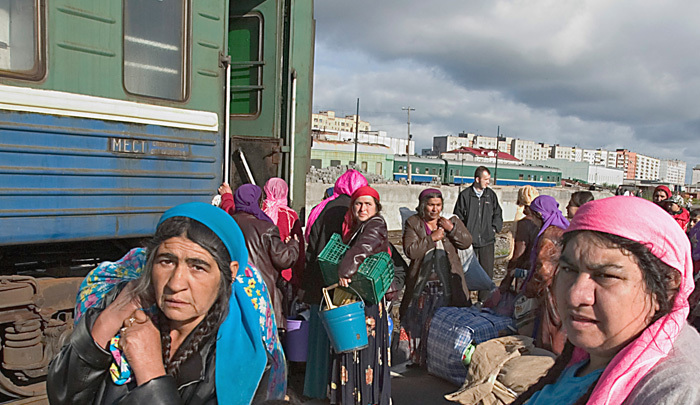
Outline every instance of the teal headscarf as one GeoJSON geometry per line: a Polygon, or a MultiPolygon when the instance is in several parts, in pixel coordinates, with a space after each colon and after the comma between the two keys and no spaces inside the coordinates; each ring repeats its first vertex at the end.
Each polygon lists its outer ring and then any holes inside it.
{"type": "MultiPolygon", "coordinates": [[[[267,353],[263,343],[259,323],[260,316],[240,283],[234,283],[229,304],[228,315],[218,330],[216,348],[215,381],[218,402],[224,404],[247,404],[251,403],[264,372],[267,361],[267,353]]],[[[171,217],[186,217],[196,220],[212,230],[221,240],[228,250],[231,260],[239,262],[239,274],[243,273],[248,264],[248,253],[243,235],[237,224],[230,215],[221,209],[205,203],[193,202],[173,207],[163,214],[158,224],[171,217]]]]}

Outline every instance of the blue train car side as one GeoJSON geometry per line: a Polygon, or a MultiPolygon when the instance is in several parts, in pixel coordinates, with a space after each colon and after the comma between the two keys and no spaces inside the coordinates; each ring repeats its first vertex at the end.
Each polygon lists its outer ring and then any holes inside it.
{"type": "Polygon", "coordinates": [[[27,112],[0,111],[0,154],[3,160],[0,171],[0,244],[10,245],[48,241],[67,241],[141,237],[151,234],[161,213],[171,206],[188,201],[209,201],[221,178],[223,151],[220,134],[214,124],[213,131],[170,128],[156,125],[112,122],[96,119],[65,117],[27,112]]]}

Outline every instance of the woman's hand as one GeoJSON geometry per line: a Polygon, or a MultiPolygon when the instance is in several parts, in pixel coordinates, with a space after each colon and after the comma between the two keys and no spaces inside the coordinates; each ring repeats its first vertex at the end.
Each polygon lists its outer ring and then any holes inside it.
{"type": "Polygon", "coordinates": [[[227,194],[232,194],[232,190],[229,185],[228,183],[224,183],[218,188],[218,192],[220,195],[227,194]]]}
{"type": "Polygon", "coordinates": [[[339,280],[339,285],[342,287],[348,287],[351,282],[351,279],[349,278],[344,278],[340,277],[339,280]]]}
{"type": "Polygon", "coordinates": [[[449,219],[442,217],[441,216],[438,220],[438,226],[442,228],[447,232],[451,232],[454,227],[454,225],[449,219]]]}
{"type": "Polygon", "coordinates": [[[142,307],[141,303],[138,297],[133,297],[133,290],[135,285],[135,281],[130,281],[122,290],[114,301],[105,308],[95,321],[91,332],[93,339],[100,347],[106,348],[112,337],[114,337],[122,326],[125,320],[129,318],[133,312],[142,307]]]}
{"type": "Polygon", "coordinates": [[[130,317],[124,321],[121,331],[121,336],[120,345],[133,371],[137,384],[141,385],[155,378],[165,375],[165,369],[162,358],[161,336],[159,331],[150,318],[141,310],[137,310],[132,313],[130,317]]]}
{"type": "Polygon", "coordinates": [[[445,235],[445,232],[443,228],[437,228],[436,230],[431,233],[431,237],[434,242],[436,242],[444,239],[445,235]]]}

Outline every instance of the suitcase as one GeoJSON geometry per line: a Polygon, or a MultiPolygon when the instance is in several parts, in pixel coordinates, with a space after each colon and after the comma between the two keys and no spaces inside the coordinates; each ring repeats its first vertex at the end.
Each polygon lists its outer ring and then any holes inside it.
{"type": "Polygon", "coordinates": [[[467,375],[467,369],[462,361],[462,357],[470,343],[477,344],[497,337],[516,333],[515,325],[512,318],[494,314],[487,309],[480,310],[472,307],[442,307],[435,312],[429,327],[427,343],[427,367],[430,374],[434,375],[460,386],[464,383],[467,375]]]}

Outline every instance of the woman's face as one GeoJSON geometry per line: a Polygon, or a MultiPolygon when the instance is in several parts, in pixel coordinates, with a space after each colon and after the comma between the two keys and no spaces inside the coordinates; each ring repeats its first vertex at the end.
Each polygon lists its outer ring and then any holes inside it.
{"type": "Polygon", "coordinates": [[[221,275],[219,268],[214,258],[208,251],[196,243],[182,236],[166,239],[159,247],[156,253],[152,273],[152,281],[155,291],[156,303],[167,318],[180,324],[186,324],[197,325],[206,315],[218,297],[219,286],[221,275]]]}
{"type": "Polygon", "coordinates": [[[653,196],[653,201],[656,203],[668,199],[668,197],[667,193],[663,190],[655,190],[653,196]]]}
{"type": "Polygon", "coordinates": [[[355,217],[358,221],[363,222],[367,220],[373,216],[377,213],[377,207],[374,198],[370,196],[361,196],[356,199],[353,204],[353,213],[355,217]]]}
{"type": "Polygon", "coordinates": [[[441,198],[437,197],[433,198],[429,198],[426,203],[425,213],[424,214],[426,219],[432,220],[436,220],[440,217],[443,206],[443,202],[441,198]]]}
{"type": "Polygon", "coordinates": [[[579,208],[580,207],[575,206],[571,200],[570,200],[566,208],[567,212],[567,218],[572,219],[576,213],[579,208]]]}
{"type": "Polygon", "coordinates": [[[580,232],[565,247],[560,258],[559,269],[555,280],[554,289],[558,310],[569,339],[574,345],[587,351],[594,358],[608,361],[621,349],[649,325],[658,307],[656,300],[645,288],[642,272],[631,253],[615,248],[606,247],[597,237],[588,232],[580,232]]]}

